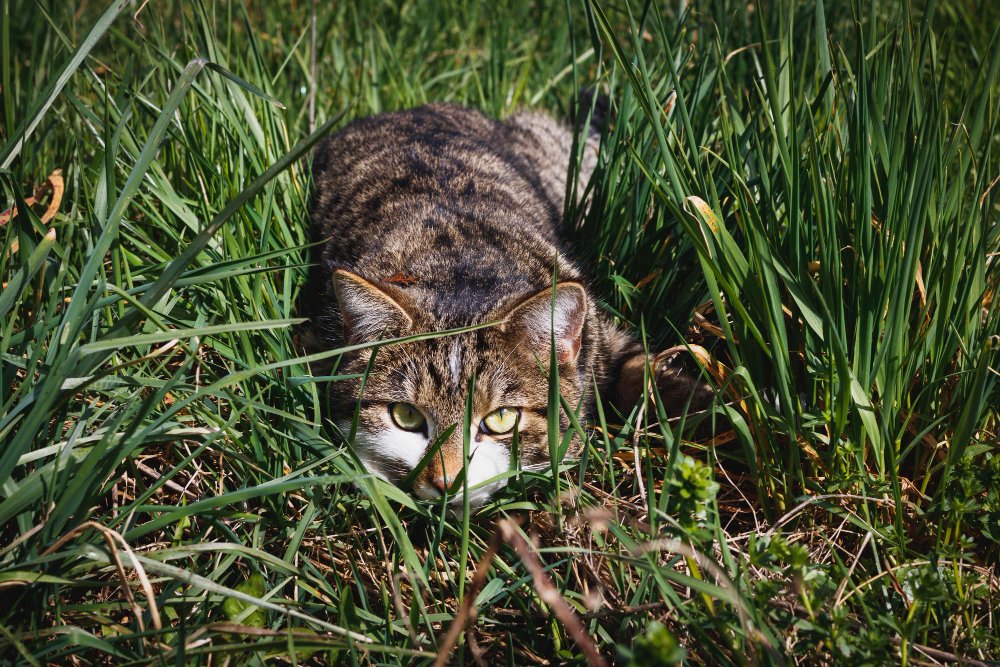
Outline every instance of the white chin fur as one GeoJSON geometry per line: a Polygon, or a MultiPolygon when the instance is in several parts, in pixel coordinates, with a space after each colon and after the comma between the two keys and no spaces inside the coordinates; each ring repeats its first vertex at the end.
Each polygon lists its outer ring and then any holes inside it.
{"type": "MultiPolygon", "coordinates": [[[[469,505],[476,506],[483,504],[498,490],[507,484],[507,478],[485,484],[483,483],[505,473],[510,469],[510,460],[508,443],[486,439],[473,445],[467,469],[468,485],[470,489],[469,505]]],[[[461,503],[460,496],[457,501],[461,503]]]]}
{"type": "MultiPolygon", "coordinates": [[[[467,473],[470,507],[477,507],[486,503],[494,493],[506,485],[507,478],[487,483],[486,482],[506,473],[510,467],[510,459],[506,444],[491,440],[484,440],[480,442],[473,442],[467,473]]],[[[442,496],[438,490],[426,482],[419,481],[414,484],[413,493],[419,498],[425,500],[437,500],[442,496]]],[[[448,502],[449,506],[460,506],[464,503],[461,489],[457,489],[448,502]]]]}
{"type": "MultiPolygon", "coordinates": [[[[395,482],[385,470],[404,467],[408,470],[414,469],[423,457],[430,441],[421,434],[408,432],[393,428],[377,435],[358,430],[355,440],[355,452],[368,472],[386,481],[395,482]]],[[[498,490],[506,485],[507,479],[483,483],[505,473],[510,469],[510,458],[507,443],[486,439],[476,442],[473,438],[467,474],[470,506],[475,507],[482,505],[498,490]]],[[[413,494],[422,500],[434,500],[440,498],[440,492],[431,485],[419,480],[414,483],[413,494]]],[[[449,505],[462,505],[462,495],[459,490],[449,501],[449,505]]],[[[343,433],[349,433],[351,422],[338,423],[343,433]]]]}
{"type": "MultiPolygon", "coordinates": [[[[485,483],[507,472],[510,466],[510,457],[505,444],[489,440],[473,444],[467,473],[468,481],[470,507],[477,507],[486,503],[496,492],[507,484],[507,478],[485,483]]],[[[423,500],[437,500],[442,496],[436,488],[423,481],[417,481],[413,487],[413,494],[423,500]]],[[[457,488],[448,501],[449,506],[459,506],[463,504],[462,490],[457,488]]]]}

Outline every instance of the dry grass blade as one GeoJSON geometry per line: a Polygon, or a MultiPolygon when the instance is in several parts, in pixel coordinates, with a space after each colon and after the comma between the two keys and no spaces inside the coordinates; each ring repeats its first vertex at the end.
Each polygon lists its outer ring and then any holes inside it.
{"type": "Polygon", "coordinates": [[[531,575],[534,587],[539,599],[550,607],[571,638],[583,652],[590,667],[606,667],[608,663],[600,653],[579,618],[553,584],[531,546],[525,539],[514,522],[503,518],[497,525],[497,529],[505,542],[512,547],[531,575]]]}
{"type": "MultiPolygon", "coordinates": [[[[728,595],[727,601],[731,603],[738,615],[745,629],[749,631],[749,616],[748,611],[735,586],[723,570],[710,558],[690,545],[675,539],[664,538],[649,541],[635,547],[630,551],[634,555],[662,551],[680,554],[695,561],[699,567],[710,573],[717,583],[728,595]]],[[[769,644],[764,644],[770,652],[774,652],[774,647],[769,644]]]]}
{"type": "Polygon", "coordinates": [[[434,667],[444,667],[447,663],[454,646],[468,622],[474,621],[476,616],[475,599],[485,583],[492,561],[498,550],[502,539],[500,527],[498,525],[492,534],[486,550],[478,562],[477,567],[470,585],[466,590],[462,605],[458,613],[452,622],[440,646],[434,663],[434,667]]]}
{"type": "Polygon", "coordinates": [[[127,599],[141,630],[144,630],[143,623],[143,611],[133,596],[125,570],[119,555],[116,543],[120,545],[127,555],[146,596],[149,613],[154,627],[157,631],[162,630],[163,626],[155,596],[150,582],[143,567],[128,544],[119,533],[103,525],[93,521],[88,521],[69,531],[44,551],[41,555],[50,555],[55,553],[63,546],[71,540],[90,529],[95,530],[102,534],[107,544],[110,554],[122,583],[122,587],[127,599]]]}
{"type": "MultiPolygon", "coordinates": [[[[49,203],[40,218],[41,222],[45,224],[52,220],[59,211],[64,191],[64,182],[61,169],[57,169],[51,173],[43,184],[36,188],[33,195],[25,199],[25,204],[30,207],[39,203],[44,195],[48,192],[52,193],[49,203]]],[[[0,225],[4,225],[18,216],[19,212],[16,206],[0,213],[0,225]]]]}

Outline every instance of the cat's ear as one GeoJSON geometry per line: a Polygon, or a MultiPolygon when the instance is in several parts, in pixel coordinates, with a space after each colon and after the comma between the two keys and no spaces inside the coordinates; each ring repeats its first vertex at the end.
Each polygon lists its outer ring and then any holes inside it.
{"type": "Polygon", "coordinates": [[[412,327],[412,319],[403,307],[391,296],[375,285],[355,274],[342,269],[334,271],[333,279],[334,287],[345,329],[345,339],[348,344],[354,344],[401,336],[412,327]]]}
{"type": "Polygon", "coordinates": [[[554,300],[551,288],[545,289],[521,302],[513,308],[505,319],[505,328],[523,335],[534,351],[543,360],[548,358],[550,344],[554,333],[557,360],[560,365],[576,361],[581,348],[583,330],[588,310],[587,294],[582,285],[574,282],[557,283],[554,300]]]}

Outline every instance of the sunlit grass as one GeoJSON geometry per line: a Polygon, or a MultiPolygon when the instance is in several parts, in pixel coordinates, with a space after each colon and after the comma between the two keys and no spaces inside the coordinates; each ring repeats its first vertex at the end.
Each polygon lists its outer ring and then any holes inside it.
{"type": "Polygon", "coordinates": [[[298,662],[428,664],[455,644],[450,661],[518,664],[626,659],[648,666],[685,658],[692,664],[928,664],[958,656],[998,660],[1000,481],[998,360],[1000,257],[997,193],[1000,56],[998,7],[955,1],[927,9],[889,1],[864,6],[804,0],[753,9],[744,2],[663,4],[317,3],[314,42],[311,4],[116,3],[109,8],[0,0],[0,209],[0,316],[0,657],[13,664],[120,663],[298,662]],[[308,149],[355,116],[445,99],[503,116],[528,105],[568,119],[581,88],[597,85],[614,106],[586,211],[569,211],[567,228],[605,306],[657,350],[689,341],[720,393],[712,414],[693,432],[652,404],[627,416],[602,408],[581,457],[515,476],[506,491],[475,515],[451,515],[366,475],[323,413],[331,377],[313,377],[337,351],[307,357],[297,342],[297,300],[310,264],[308,149]]]}

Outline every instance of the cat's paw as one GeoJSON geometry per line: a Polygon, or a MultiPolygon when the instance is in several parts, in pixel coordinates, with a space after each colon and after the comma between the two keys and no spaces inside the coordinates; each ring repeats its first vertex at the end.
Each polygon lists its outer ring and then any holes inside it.
{"type": "Polygon", "coordinates": [[[680,345],[665,350],[656,355],[651,363],[658,392],[669,417],[677,417],[686,412],[692,416],[696,413],[703,412],[710,408],[715,397],[715,392],[704,372],[712,362],[710,355],[702,347],[680,345]]]}
{"type": "Polygon", "coordinates": [[[655,383],[656,389],[669,417],[676,418],[685,413],[692,417],[697,413],[703,413],[710,408],[715,397],[715,391],[707,376],[706,371],[717,380],[721,377],[715,372],[718,365],[704,348],[696,345],[679,345],[650,356],[640,353],[630,357],[623,362],[619,372],[615,405],[628,412],[638,401],[650,398],[652,388],[649,378],[655,383]]]}

